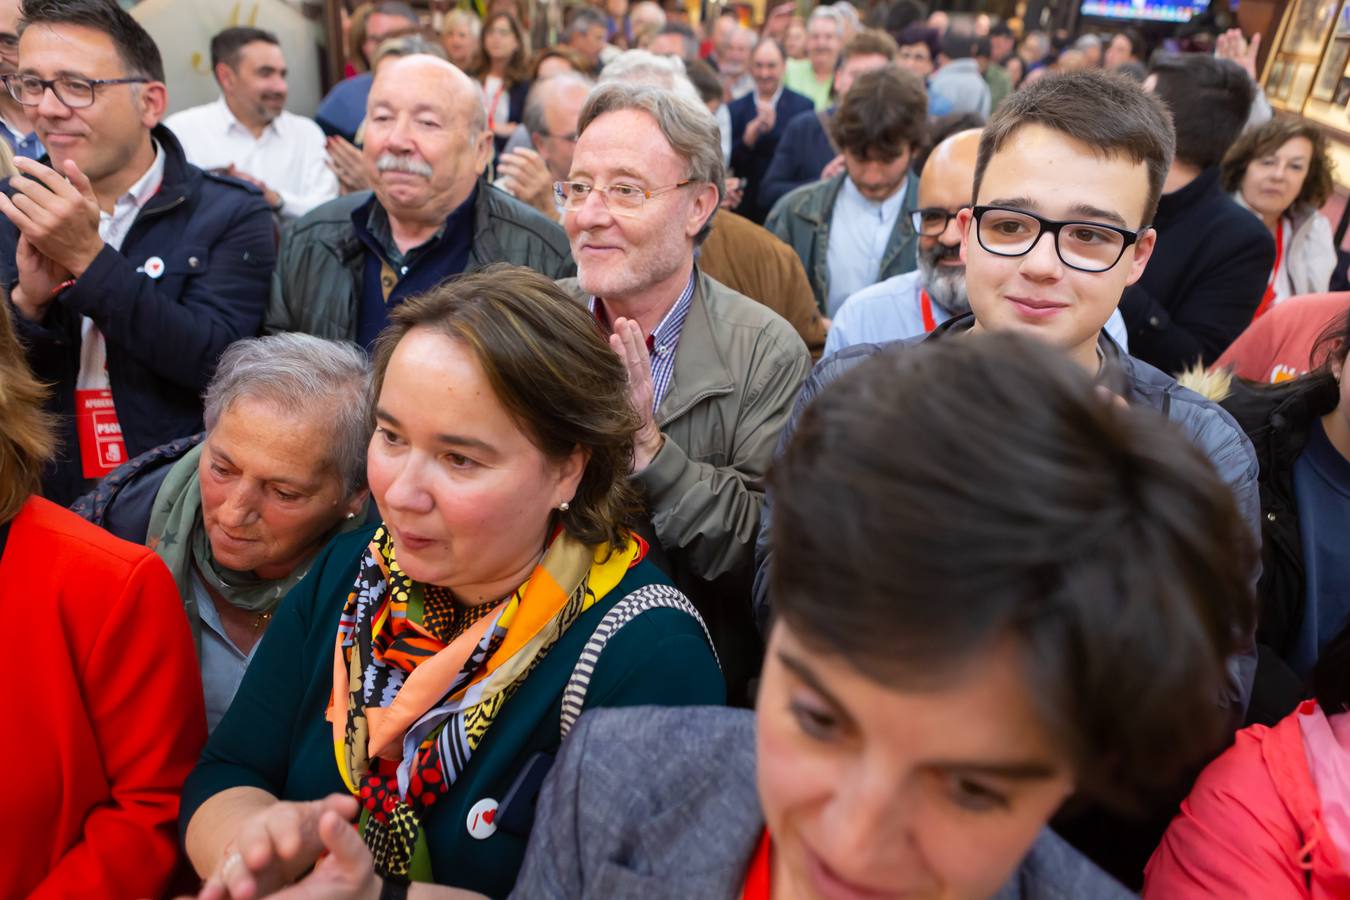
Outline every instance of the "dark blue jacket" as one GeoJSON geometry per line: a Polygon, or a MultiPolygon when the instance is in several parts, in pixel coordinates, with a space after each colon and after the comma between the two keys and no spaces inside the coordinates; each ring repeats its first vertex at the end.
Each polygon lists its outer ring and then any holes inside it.
{"type": "MultiPolygon", "coordinates": [[[[234,341],[259,334],[276,256],[276,232],[272,214],[259,190],[234,179],[213,175],[188,164],[177,139],[160,125],[151,132],[165,152],[165,173],[159,192],[141,210],[118,252],[106,245],[80,279],[49,306],[41,324],[14,314],[15,325],[37,377],[54,387],[47,407],[59,417],[60,452],[43,480],[44,495],[64,506],[84,492],[74,420],[74,392],[80,361],[82,316],[92,319],[105,336],[110,385],[129,457],[202,430],[202,393],[224,348],[234,341]],[[163,275],[154,280],[139,270],[151,256],[163,260],[163,275]]],[[[18,281],[14,255],[19,232],[0,216],[0,279],[6,287],[18,281]]]]}
{"type": "Polygon", "coordinates": [[[1141,278],[1124,292],[1120,308],[1128,329],[1130,354],[1173,375],[1199,361],[1208,366],[1245,330],[1262,298],[1274,264],[1275,248],[1271,233],[1254,214],[1238,205],[1221,187],[1218,167],[1206,170],[1187,186],[1161,197],[1154,223],[1158,233],[1156,246],[1141,278]]]}
{"type": "Polygon", "coordinates": [[[803,95],[784,88],[775,105],[776,118],[773,129],[759,137],[753,147],[746,146],[743,137],[747,126],[757,115],[756,94],[752,92],[728,104],[732,127],[732,150],[731,165],[736,175],[747,180],[743,201],[736,211],[758,224],[762,224],[772,205],[760,203],[759,190],[789,122],[801,113],[814,110],[813,102],[803,95]]]}
{"type": "MultiPolygon", "coordinates": [[[[821,123],[821,116],[812,111],[798,114],[786,126],[770,165],[759,188],[758,202],[763,209],[770,210],[780,198],[801,185],[819,180],[823,169],[838,153],[821,123]]],[[[825,114],[826,120],[834,114],[835,108],[831,107],[825,114]]]]}

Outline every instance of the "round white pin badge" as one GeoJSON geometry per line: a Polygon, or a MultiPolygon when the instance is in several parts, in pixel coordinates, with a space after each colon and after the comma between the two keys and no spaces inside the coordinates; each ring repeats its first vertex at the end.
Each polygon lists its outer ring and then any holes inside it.
{"type": "Polygon", "coordinates": [[[497,829],[495,819],[498,808],[498,803],[495,799],[485,798],[479,801],[470,809],[467,819],[467,830],[472,837],[479,840],[484,840],[493,835],[497,829]]]}
{"type": "Polygon", "coordinates": [[[165,267],[163,260],[155,255],[146,260],[143,266],[143,270],[147,276],[153,279],[158,279],[163,274],[165,267]]]}

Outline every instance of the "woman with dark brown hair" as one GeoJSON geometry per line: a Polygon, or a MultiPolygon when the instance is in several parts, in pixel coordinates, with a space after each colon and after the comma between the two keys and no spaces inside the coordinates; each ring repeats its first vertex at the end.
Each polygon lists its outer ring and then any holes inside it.
{"type": "Polygon", "coordinates": [[[533,818],[533,792],[571,722],[582,709],[612,705],[721,703],[722,678],[698,614],[646,557],[647,545],[627,529],[635,501],[629,476],[638,421],[627,400],[626,370],[587,315],[551,281],[527,269],[501,266],[452,281],[398,307],[377,345],[367,475],[383,523],[334,540],[279,608],[237,693],[186,786],[182,817],[189,856],[208,881],[204,896],[258,897],[296,879],[313,866],[321,851],[316,822],[326,809],[356,815],[380,876],[391,883],[434,882],[501,896],[511,891],[533,818]]]}
{"type": "Polygon", "coordinates": [[[149,549],[124,542],[36,495],[41,471],[55,449],[50,422],[41,410],[45,393],[27,367],[7,313],[0,313],[0,611],[7,628],[6,668],[18,678],[7,695],[5,717],[22,761],[5,785],[10,814],[0,866],[0,882],[9,896],[157,897],[164,891],[177,859],[174,827],[181,788],[205,737],[201,683],[187,622],[170,573],[149,549]]]}
{"type": "Polygon", "coordinates": [[[1254,212],[1270,230],[1276,242],[1276,257],[1265,296],[1253,317],[1261,316],[1269,307],[1293,296],[1327,291],[1337,258],[1330,222],[1318,211],[1333,192],[1332,163],[1329,157],[1327,139],[1319,127],[1305,120],[1277,118],[1243,133],[1227,152],[1221,164],[1222,185],[1238,204],[1254,212]]]}
{"type": "Polygon", "coordinates": [[[529,87],[528,64],[530,53],[528,38],[521,24],[509,13],[499,12],[487,18],[482,30],[480,41],[479,63],[474,75],[483,87],[489,127],[493,133],[497,152],[500,153],[521,120],[529,87]]]}

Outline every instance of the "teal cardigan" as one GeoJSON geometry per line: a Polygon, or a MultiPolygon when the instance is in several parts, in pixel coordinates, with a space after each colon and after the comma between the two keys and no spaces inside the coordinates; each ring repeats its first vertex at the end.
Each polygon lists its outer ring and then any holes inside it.
{"type": "MultiPolygon", "coordinates": [[[[307,575],[283,600],[260,645],[231,706],[211,736],[184,789],[179,821],[183,833],[196,810],[212,795],[237,785],[257,787],[283,800],[304,801],[346,791],[335,760],[331,724],[324,718],[332,687],[333,654],[338,620],[373,528],[334,538],[307,575]]],[[[470,836],[467,825],[470,808],[486,797],[500,802],[528,760],[540,752],[555,752],[560,742],[561,694],[583,647],[607,610],[642,585],[670,583],[655,566],[646,560],[630,570],[617,587],[576,620],[506,704],[457,782],[432,808],[424,823],[435,881],[500,898],[510,892],[524,857],[527,838],[500,829],[483,841],[470,836]]],[[[648,705],[674,706],[724,703],[725,691],[721,673],[699,624],[684,612],[661,608],[642,613],[614,635],[599,658],[588,690],[585,708],[648,705]]]]}

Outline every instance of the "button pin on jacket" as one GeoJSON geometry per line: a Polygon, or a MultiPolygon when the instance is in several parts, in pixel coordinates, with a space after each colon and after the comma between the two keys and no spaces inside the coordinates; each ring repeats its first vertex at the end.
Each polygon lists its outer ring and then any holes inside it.
{"type": "Polygon", "coordinates": [[[469,811],[466,824],[469,834],[475,839],[484,840],[492,836],[498,830],[495,820],[499,802],[490,798],[483,798],[473,805],[469,811]]]}
{"type": "Polygon", "coordinates": [[[156,255],[148,258],[142,266],[142,270],[146,275],[152,279],[157,279],[161,277],[165,269],[165,265],[162,259],[156,255]]]}

